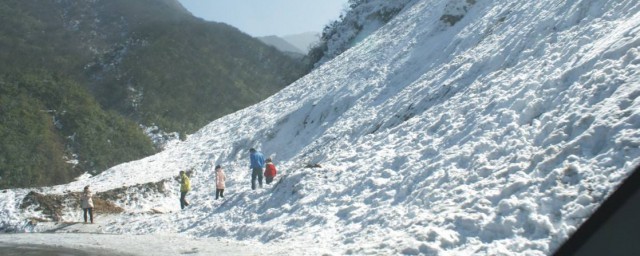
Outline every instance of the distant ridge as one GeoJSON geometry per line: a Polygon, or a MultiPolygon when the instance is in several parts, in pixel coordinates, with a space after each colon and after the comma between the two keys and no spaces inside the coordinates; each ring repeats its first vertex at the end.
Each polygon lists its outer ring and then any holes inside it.
{"type": "Polygon", "coordinates": [[[273,35],[269,36],[261,37],[257,38],[264,43],[268,45],[274,46],[274,47],[283,52],[288,53],[307,54],[304,51],[297,47],[292,44],[286,40],[280,37],[273,35]]]}
{"type": "Polygon", "coordinates": [[[282,36],[282,38],[291,44],[300,49],[306,54],[309,52],[310,48],[316,44],[320,41],[320,33],[318,32],[304,32],[306,33],[295,34],[282,36]]]}

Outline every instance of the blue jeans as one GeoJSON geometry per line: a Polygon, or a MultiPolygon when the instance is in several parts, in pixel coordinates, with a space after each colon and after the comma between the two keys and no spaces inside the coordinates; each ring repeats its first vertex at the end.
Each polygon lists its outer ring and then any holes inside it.
{"type": "Polygon", "coordinates": [[[87,223],[87,213],[89,213],[89,215],[91,223],[95,222],[93,220],[93,208],[83,208],[84,222],[87,223]]]}

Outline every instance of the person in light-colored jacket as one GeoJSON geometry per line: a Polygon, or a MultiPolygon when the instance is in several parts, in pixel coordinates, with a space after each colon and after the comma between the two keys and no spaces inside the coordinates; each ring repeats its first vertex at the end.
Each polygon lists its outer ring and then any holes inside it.
{"type": "Polygon", "coordinates": [[[223,169],[220,165],[215,166],[215,171],[216,191],[216,195],[215,199],[217,200],[219,197],[224,198],[224,193],[226,176],[223,169]]]}
{"type": "Polygon", "coordinates": [[[85,186],[83,191],[81,195],[81,206],[83,210],[84,222],[85,223],[87,223],[87,215],[88,213],[90,217],[90,221],[93,225],[94,222],[93,213],[94,204],[92,198],[93,194],[90,189],[89,186],[85,186]]]}

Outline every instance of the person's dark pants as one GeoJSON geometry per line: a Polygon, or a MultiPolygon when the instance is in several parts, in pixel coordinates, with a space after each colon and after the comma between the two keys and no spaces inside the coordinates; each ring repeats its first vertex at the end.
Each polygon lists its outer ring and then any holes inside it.
{"type": "Polygon", "coordinates": [[[271,184],[274,178],[273,176],[265,176],[266,185],[267,184],[271,184]]]}
{"type": "Polygon", "coordinates": [[[224,198],[224,189],[216,189],[216,195],[215,199],[218,199],[220,197],[224,198]]]}
{"type": "Polygon", "coordinates": [[[84,222],[87,223],[87,213],[89,213],[91,223],[94,223],[93,216],[93,208],[83,208],[84,216],[84,222]]]}
{"type": "Polygon", "coordinates": [[[254,191],[256,187],[255,183],[256,179],[257,179],[259,183],[259,187],[262,188],[263,174],[263,169],[261,168],[253,168],[252,171],[252,181],[251,179],[252,184],[252,188],[254,191]]]}
{"type": "Polygon", "coordinates": [[[187,193],[188,192],[181,192],[180,202],[181,206],[181,209],[185,209],[183,208],[189,205],[189,204],[186,199],[185,197],[187,193]]]}

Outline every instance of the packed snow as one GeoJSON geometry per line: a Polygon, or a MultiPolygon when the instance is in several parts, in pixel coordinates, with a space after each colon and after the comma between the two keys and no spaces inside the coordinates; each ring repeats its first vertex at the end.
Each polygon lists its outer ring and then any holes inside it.
{"type": "MultiPolygon", "coordinates": [[[[116,166],[99,175],[60,186],[35,189],[42,194],[63,194],[90,185],[97,193],[125,187],[116,203],[125,209],[125,213],[96,217],[98,223],[91,234],[119,234],[126,239],[140,235],[162,245],[162,237],[181,237],[181,243],[199,243],[204,239],[220,239],[245,246],[246,252],[279,255],[405,254],[410,255],[546,255],[555,251],[640,162],[640,2],[633,0],[521,1],[418,0],[410,2],[396,17],[360,43],[263,102],[214,121],[180,143],[174,143],[156,155],[116,166]],[[251,191],[248,149],[253,147],[273,158],[279,172],[274,183],[251,191]],[[180,170],[191,170],[192,191],[187,196],[192,205],[180,211],[177,175],[180,170]],[[223,165],[227,175],[225,199],[214,200],[214,165],[223,165]],[[161,188],[149,189],[148,183],[159,183],[161,188]]],[[[13,189],[0,192],[0,229],[15,232],[43,232],[58,228],[60,224],[28,221],[34,218],[49,218],[35,207],[19,208],[29,189],[13,189]]],[[[81,221],[78,208],[64,209],[61,221],[81,221]]],[[[164,246],[171,247],[173,240],[167,239],[164,246]]]]}

